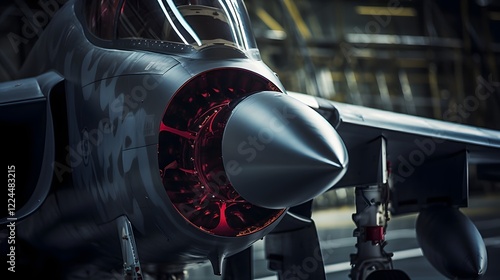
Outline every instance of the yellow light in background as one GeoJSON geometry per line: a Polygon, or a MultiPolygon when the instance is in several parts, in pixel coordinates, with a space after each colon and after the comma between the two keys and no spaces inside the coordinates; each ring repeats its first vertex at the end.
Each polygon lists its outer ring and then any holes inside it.
{"type": "Polygon", "coordinates": [[[356,6],[355,9],[356,13],[362,15],[385,16],[393,16],[412,17],[417,15],[417,11],[413,8],[405,7],[391,7],[371,6],[356,6]]]}
{"type": "Polygon", "coordinates": [[[312,37],[311,33],[308,28],[307,25],[302,18],[298,9],[294,2],[291,0],[285,0],[284,2],[292,17],[297,27],[303,38],[308,39],[312,37]]]}
{"type": "Polygon", "coordinates": [[[259,7],[257,10],[257,15],[269,29],[277,31],[284,31],[284,28],[270,15],[264,9],[259,7]]]}

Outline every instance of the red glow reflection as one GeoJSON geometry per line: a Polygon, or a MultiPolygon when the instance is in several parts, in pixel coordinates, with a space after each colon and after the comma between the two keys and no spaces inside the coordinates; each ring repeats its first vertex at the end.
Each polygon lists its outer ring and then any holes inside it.
{"type": "Polygon", "coordinates": [[[166,110],[160,128],[160,136],[158,148],[159,164],[164,186],[171,201],[182,216],[199,228],[212,234],[224,236],[239,236],[249,234],[260,230],[276,220],[285,211],[261,208],[246,201],[236,192],[227,178],[222,162],[222,137],[227,120],[231,112],[231,103],[259,91],[278,90],[276,86],[260,76],[240,69],[220,69],[200,74],[190,81],[176,93],[166,110]]]}

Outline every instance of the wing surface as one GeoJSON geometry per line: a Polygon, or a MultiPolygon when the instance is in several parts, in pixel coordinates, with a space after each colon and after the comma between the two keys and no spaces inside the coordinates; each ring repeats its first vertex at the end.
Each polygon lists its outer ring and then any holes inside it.
{"type": "Polygon", "coordinates": [[[397,113],[337,102],[298,93],[288,93],[321,113],[335,127],[345,143],[349,153],[349,167],[345,176],[334,188],[386,183],[390,183],[392,192],[391,200],[394,213],[405,213],[417,211],[431,204],[444,203],[459,206],[467,206],[469,190],[469,175],[476,175],[480,179],[500,180],[500,131],[397,113]]]}

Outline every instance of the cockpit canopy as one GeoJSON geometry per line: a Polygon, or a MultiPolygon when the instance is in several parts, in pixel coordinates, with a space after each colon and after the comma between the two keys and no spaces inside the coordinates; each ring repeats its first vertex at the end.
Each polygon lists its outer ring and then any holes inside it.
{"type": "MultiPolygon", "coordinates": [[[[221,45],[229,46],[238,49],[255,60],[258,52],[246,9],[241,0],[90,0],[85,3],[84,14],[88,31],[99,39],[109,41],[120,41],[120,42],[141,40],[158,41],[184,45],[195,50],[200,50],[208,46],[221,45]]],[[[165,44],[167,49],[172,44],[165,44]]]]}

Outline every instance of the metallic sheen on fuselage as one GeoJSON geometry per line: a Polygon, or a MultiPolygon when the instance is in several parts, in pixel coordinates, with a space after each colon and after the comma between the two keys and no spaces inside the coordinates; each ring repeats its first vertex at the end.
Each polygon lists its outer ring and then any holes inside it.
{"type": "MultiPolygon", "coordinates": [[[[121,268],[121,255],[115,223],[119,216],[127,216],[134,229],[140,258],[143,264],[161,264],[182,265],[211,259],[215,271],[220,273],[220,262],[225,256],[239,252],[267,234],[279,221],[258,232],[238,238],[225,238],[205,233],[186,222],[172,206],[162,184],[157,161],[160,121],[175,92],[196,75],[212,69],[243,69],[264,77],[285,92],[275,74],[261,62],[240,56],[224,47],[207,49],[197,53],[182,55],[172,55],[147,51],[111,49],[96,46],[90,42],[78,17],[78,12],[75,2],[71,1],[59,11],[38,41],[28,59],[22,72],[23,77],[35,76],[48,71],[58,71],[65,79],[66,108],[52,108],[52,110],[67,110],[68,144],[64,149],[66,156],[55,161],[55,179],[61,183],[59,188],[52,190],[40,210],[19,223],[19,237],[27,240],[34,246],[68,258],[68,252],[90,251],[111,267],[121,268]],[[71,180],[64,179],[69,173],[71,180]]],[[[299,189],[287,191],[287,198],[278,204],[263,204],[267,206],[288,207],[312,198],[322,190],[329,188],[334,181],[331,174],[327,174],[328,179],[316,191],[303,193],[299,189]]],[[[328,147],[328,140],[321,143],[340,160],[339,170],[345,167],[347,159],[345,150],[328,147]]],[[[306,146],[307,131],[289,131],[290,142],[303,141],[306,146]]],[[[287,151],[272,154],[281,158],[300,172],[301,163],[295,161],[287,162],[287,151]]],[[[289,173],[280,172],[272,181],[288,180],[289,173]]],[[[321,127],[306,128],[312,131],[311,138],[321,134],[321,127]]],[[[253,166],[260,165],[263,161],[254,161],[253,166]]],[[[270,180],[269,174],[260,179],[270,180]]],[[[338,137],[336,145],[342,141],[338,137]]]]}

